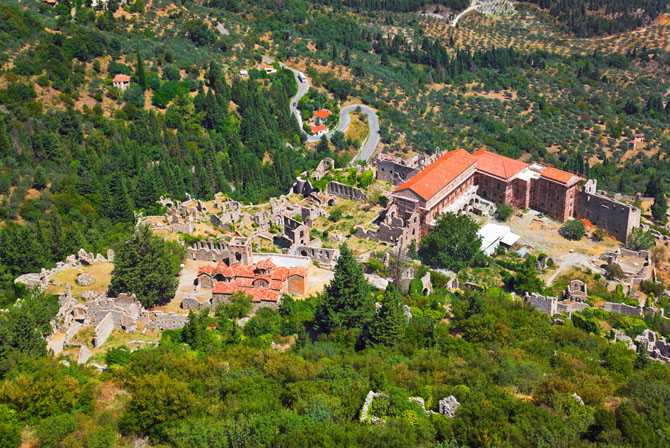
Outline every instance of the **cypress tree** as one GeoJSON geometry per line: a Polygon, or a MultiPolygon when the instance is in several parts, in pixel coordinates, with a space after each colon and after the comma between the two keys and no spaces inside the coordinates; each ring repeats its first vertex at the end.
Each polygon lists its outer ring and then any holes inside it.
{"type": "Polygon", "coordinates": [[[654,202],[651,207],[652,217],[658,222],[663,223],[667,223],[667,218],[666,213],[668,209],[667,199],[665,194],[661,189],[654,198],[654,202]]]}
{"type": "Polygon", "coordinates": [[[146,75],[144,67],[143,59],[141,57],[139,50],[138,50],[136,54],[137,56],[137,67],[136,71],[137,77],[137,81],[140,86],[142,89],[146,89],[146,75]]]}
{"type": "Polygon", "coordinates": [[[393,284],[389,284],[386,289],[381,299],[381,307],[373,320],[369,326],[367,338],[370,343],[392,346],[402,338],[406,322],[400,295],[397,289],[393,284]]]}
{"type": "Polygon", "coordinates": [[[110,189],[110,197],[111,201],[110,214],[111,219],[116,222],[132,222],[134,218],[132,205],[126,187],[125,176],[119,174],[114,176],[115,180],[111,182],[110,189]]]}
{"type": "Polygon", "coordinates": [[[334,278],[326,288],[322,301],[316,312],[317,327],[323,331],[329,331],[339,328],[349,329],[361,327],[373,318],[375,311],[374,302],[370,294],[370,288],[363,275],[363,271],[357,262],[352,251],[344,243],[340,248],[340,255],[335,270],[334,278]]]}

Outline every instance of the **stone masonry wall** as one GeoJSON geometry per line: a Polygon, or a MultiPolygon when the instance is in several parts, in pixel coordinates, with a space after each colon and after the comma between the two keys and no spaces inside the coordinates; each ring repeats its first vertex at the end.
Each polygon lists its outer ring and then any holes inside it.
{"type": "Polygon", "coordinates": [[[587,219],[596,226],[604,229],[618,240],[625,243],[633,228],[640,226],[640,209],[608,197],[596,191],[596,180],[588,180],[582,191],[578,192],[577,202],[575,210],[576,217],[580,219],[587,219]]]}
{"type": "Polygon", "coordinates": [[[327,192],[335,196],[351,200],[360,201],[367,201],[368,199],[366,194],[361,189],[333,181],[330,181],[327,185],[327,192]]]}
{"type": "Polygon", "coordinates": [[[621,314],[628,317],[641,317],[643,314],[643,309],[640,307],[635,307],[620,303],[615,303],[607,302],[603,304],[603,310],[614,313],[621,314]]]}
{"type": "Polygon", "coordinates": [[[101,347],[113,331],[115,326],[114,317],[114,313],[109,312],[98,324],[95,328],[94,333],[94,343],[95,347],[101,347]]]}

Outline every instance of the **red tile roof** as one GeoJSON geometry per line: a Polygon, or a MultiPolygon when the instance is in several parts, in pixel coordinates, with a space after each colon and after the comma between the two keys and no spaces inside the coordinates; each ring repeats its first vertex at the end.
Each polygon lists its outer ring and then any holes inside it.
{"type": "Polygon", "coordinates": [[[323,131],[327,131],[329,129],[324,125],[319,125],[317,126],[309,125],[312,134],[315,134],[323,131]]]}
{"type": "Polygon", "coordinates": [[[327,119],[331,114],[331,113],[329,110],[325,109],[321,109],[313,114],[312,119],[311,117],[312,120],[317,117],[321,118],[323,120],[327,119]]]}
{"type": "Polygon", "coordinates": [[[580,179],[579,177],[571,173],[551,167],[547,167],[544,171],[543,169],[541,176],[543,177],[566,185],[571,184],[580,179]]]}
{"type": "Polygon", "coordinates": [[[121,74],[117,74],[113,79],[113,82],[129,82],[130,80],[130,76],[121,74]]]}
{"type": "Polygon", "coordinates": [[[519,160],[513,159],[484,150],[478,150],[471,155],[477,160],[477,170],[504,179],[509,179],[521,171],[529,165],[519,160]]]}
{"type": "Polygon", "coordinates": [[[412,177],[408,181],[396,188],[396,192],[409,189],[425,200],[429,200],[439,191],[471,166],[476,163],[476,159],[471,156],[468,152],[462,149],[447,152],[434,162],[412,177]]]}
{"type": "Polygon", "coordinates": [[[213,287],[212,294],[219,294],[230,295],[237,291],[241,291],[251,296],[254,302],[268,301],[277,302],[279,298],[279,292],[268,289],[264,289],[241,286],[235,282],[230,283],[220,282],[213,287]]]}

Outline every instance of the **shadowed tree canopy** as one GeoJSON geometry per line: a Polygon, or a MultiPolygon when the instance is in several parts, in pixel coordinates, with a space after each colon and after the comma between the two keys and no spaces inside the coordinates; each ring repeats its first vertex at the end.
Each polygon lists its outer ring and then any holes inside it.
{"type": "Polygon", "coordinates": [[[125,241],[115,257],[115,265],[112,275],[110,291],[114,296],[123,293],[135,293],[143,306],[148,307],[169,301],[174,295],[178,282],[176,276],[180,270],[180,265],[184,255],[184,249],[176,243],[166,241],[152,233],[148,226],[142,226],[137,229],[129,239],[125,241]]]}
{"type": "Polygon", "coordinates": [[[407,319],[403,312],[402,299],[397,289],[393,284],[389,283],[381,298],[381,307],[369,326],[368,331],[367,338],[369,342],[383,345],[392,346],[402,339],[407,321],[407,319]]]}
{"type": "Polygon", "coordinates": [[[362,269],[356,260],[353,253],[345,244],[340,247],[340,255],[335,270],[334,278],[326,288],[321,304],[316,312],[316,322],[319,329],[325,331],[329,331],[339,328],[349,329],[354,328],[359,328],[372,319],[375,311],[374,301],[370,294],[370,287],[364,277],[362,269]]]}

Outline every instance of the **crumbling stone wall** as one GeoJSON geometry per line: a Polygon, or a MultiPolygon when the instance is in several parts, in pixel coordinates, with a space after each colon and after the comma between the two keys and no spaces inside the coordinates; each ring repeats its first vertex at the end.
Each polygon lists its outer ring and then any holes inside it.
{"type": "Polygon", "coordinates": [[[543,296],[537,293],[530,294],[526,293],[524,300],[528,302],[531,306],[541,313],[546,314],[550,316],[557,314],[558,308],[558,299],[555,297],[547,296],[543,296]]]}
{"type": "Polygon", "coordinates": [[[591,308],[588,304],[581,302],[565,302],[559,301],[557,304],[557,313],[565,313],[569,314],[575,312],[580,312],[587,308],[591,308]]]}
{"type": "Polygon", "coordinates": [[[368,201],[368,197],[361,189],[347,185],[334,181],[330,181],[327,185],[327,192],[335,196],[351,200],[358,201],[368,201]]]}
{"type": "Polygon", "coordinates": [[[174,330],[183,328],[188,321],[188,316],[180,314],[159,312],[151,312],[151,321],[145,326],[148,328],[162,331],[165,330],[174,330]]]}
{"type": "Polygon", "coordinates": [[[314,171],[312,176],[315,180],[319,180],[323,178],[329,170],[334,168],[334,160],[331,158],[324,158],[317,167],[314,171]]]}
{"type": "Polygon", "coordinates": [[[639,317],[643,316],[643,307],[638,307],[632,306],[621,303],[617,303],[605,302],[603,305],[603,310],[614,313],[621,314],[628,317],[639,317]]]}
{"type": "Polygon", "coordinates": [[[95,347],[101,347],[114,330],[115,325],[114,316],[112,312],[108,312],[105,316],[96,326],[94,330],[94,343],[95,347]]]}
{"type": "Polygon", "coordinates": [[[237,237],[228,242],[220,241],[216,242],[211,238],[207,241],[198,241],[190,243],[187,252],[187,257],[193,260],[209,261],[215,263],[222,261],[229,265],[240,263],[241,264],[247,265],[252,263],[251,246],[250,240],[246,238],[237,237]]]}
{"type": "Polygon", "coordinates": [[[604,229],[618,240],[622,242],[626,243],[633,228],[640,226],[641,210],[633,206],[608,197],[601,192],[597,191],[597,185],[596,180],[591,179],[586,182],[584,187],[578,194],[575,209],[575,214],[578,219],[587,219],[596,226],[604,229]]]}
{"type": "Polygon", "coordinates": [[[587,298],[587,287],[585,283],[579,280],[575,280],[570,281],[570,282],[564,293],[565,299],[580,302],[584,302],[587,298]]]}
{"type": "Polygon", "coordinates": [[[635,341],[641,344],[647,351],[650,358],[669,363],[670,361],[670,345],[666,340],[666,338],[661,336],[649,329],[645,329],[642,335],[636,336],[635,341]]]}
{"type": "Polygon", "coordinates": [[[290,250],[290,255],[297,255],[310,258],[314,261],[327,265],[331,265],[335,263],[339,257],[340,254],[338,249],[331,249],[306,245],[293,245],[290,250]]]}
{"type": "Polygon", "coordinates": [[[377,180],[387,181],[394,186],[398,186],[408,180],[420,171],[420,169],[405,164],[398,160],[385,158],[385,159],[380,158],[377,160],[376,175],[377,180]]]}

